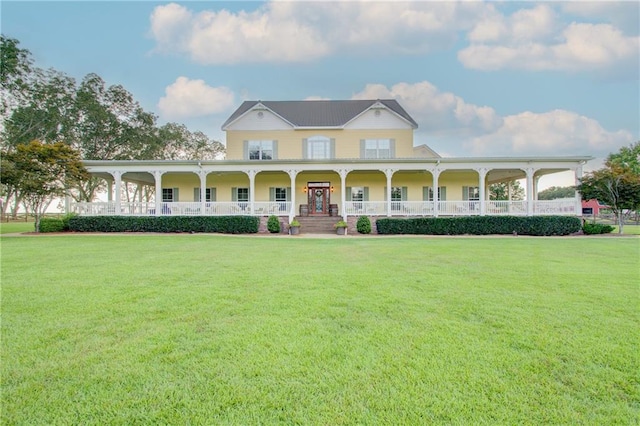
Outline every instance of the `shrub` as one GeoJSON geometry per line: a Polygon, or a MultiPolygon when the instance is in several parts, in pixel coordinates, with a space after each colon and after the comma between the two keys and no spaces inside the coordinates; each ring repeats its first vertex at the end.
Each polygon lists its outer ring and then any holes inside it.
{"type": "Polygon", "coordinates": [[[268,219],[267,224],[267,228],[270,233],[279,233],[281,229],[280,222],[278,217],[274,215],[270,215],[268,219]]]}
{"type": "Polygon", "coordinates": [[[64,215],[63,215],[61,219],[61,220],[63,224],[63,230],[65,231],[69,231],[69,222],[72,217],[75,217],[79,215],[76,213],[68,213],[64,215]]]}
{"type": "Polygon", "coordinates": [[[611,233],[615,228],[610,225],[590,223],[585,223],[582,228],[584,233],[588,235],[600,234],[611,233]]]}
{"type": "Polygon", "coordinates": [[[43,233],[56,232],[60,232],[64,231],[64,223],[62,219],[56,218],[41,218],[39,225],[39,232],[43,233]]]}
{"type": "Polygon", "coordinates": [[[371,224],[370,220],[368,216],[360,216],[357,221],[356,226],[357,232],[363,234],[370,234],[372,230],[371,224]]]}
{"type": "Polygon", "coordinates": [[[247,233],[257,233],[259,229],[259,218],[251,216],[149,216],[142,217],[135,216],[76,216],[69,219],[69,230],[83,232],[147,232],[170,233],[185,232],[202,233],[230,233],[234,234],[247,233]]]}
{"type": "Polygon", "coordinates": [[[467,217],[415,218],[406,219],[394,218],[380,218],[376,223],[378,234],[412,234],[435,235],[459,235],[470,234],[474,235],[511,234],[544,236],[555,235],[568,235],[581,230],[581,221],[578,217],[552,216],[518,217],[513,216],[471,216],[467,217]]]}

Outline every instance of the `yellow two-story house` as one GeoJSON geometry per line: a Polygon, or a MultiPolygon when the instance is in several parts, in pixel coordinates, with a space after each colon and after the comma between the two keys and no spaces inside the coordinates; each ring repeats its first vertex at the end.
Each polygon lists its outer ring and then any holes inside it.
{"type": "Polygon", "coordinates": [[[419,126],[396,100],[321,100],[317,101],[244,101],[221,127],[226,133],[226,159],[210,161],[84,161],[91,174],[105,178],[109,184],[109,202],[77,203],[71,209],[83,214],[188,215],[216,215],[245,214],[266,217],[276,215],[292,220],[294,216],[305,217],[409,216],[581,214],[580,199],[539,201],[535,198],[538,177],[571,169],[580,179],[583,165],[592,157],[537,157],[443,158],[425,145],[414,145],[414,130],[419,126]],[[526,178],[526,200],[489,201],[488,188],[491,183],[512,181],[526,178]],[[122,182],[136,182],[139,188],[147,185],[156,196],[150,201],[123,199],[122,182]]]}

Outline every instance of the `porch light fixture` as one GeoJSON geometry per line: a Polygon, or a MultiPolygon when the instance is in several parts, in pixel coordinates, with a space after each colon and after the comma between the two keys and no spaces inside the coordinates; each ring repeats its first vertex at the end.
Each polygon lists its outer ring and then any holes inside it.
{"type": "Polygon", "coordinates": [[[307,193],[307,188],[305,185],[303,188],[303,192],[306,193],[307,193]]]}
{"type": "Polygon", "coordinates": [[[332,186],[331,185],[330,190],[333,194],[334,190],[334,187],[332,186]]]}

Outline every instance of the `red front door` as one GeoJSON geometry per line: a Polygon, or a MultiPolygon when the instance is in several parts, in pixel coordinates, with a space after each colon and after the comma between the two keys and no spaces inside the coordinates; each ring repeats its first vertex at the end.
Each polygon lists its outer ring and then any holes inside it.
{"type": "Polygon", "coordinates": [[[308,190],[308,206],[310,215],[329,215],[330,209],[330,183],[309,182],[307,186],[308,190]]]}

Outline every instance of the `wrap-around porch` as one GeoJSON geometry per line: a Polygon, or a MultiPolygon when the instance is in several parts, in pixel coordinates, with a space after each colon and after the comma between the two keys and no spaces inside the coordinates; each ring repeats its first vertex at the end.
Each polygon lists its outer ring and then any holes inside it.
{"type": "Polygon", "coordinates": [[[83,215],[127,215],[150,216],[181,215],[189,216],[220,215],[288,216],[290,220],[296,215],[392,216],[545,215],[581,215],[580,197],[560,200],[544,201],[536,199],[538,181],[542,176],[572,170],[576,180],[582,176],[582,165],[590,158],[574,157],[558,159],[428,159],[382,161],[334,160],[331,164],[308,161],[297,162],[287,161],[253,162],[223,161],[86,161],[85,165],[93,176],[104,179],[107,184],[107,200],[69,203],[68,211],[83,215]],[[520,179],[526,181],[525,200],[489,200],[489,185],[500,182],[511,182],[520,179]],[[136,189],[132,191],[124,183],[134,183],[136,189]],[[143,198],[143,187],[149,195],[143,198]],[[123,197],[125,189],[129,197],[123,197]]]}

